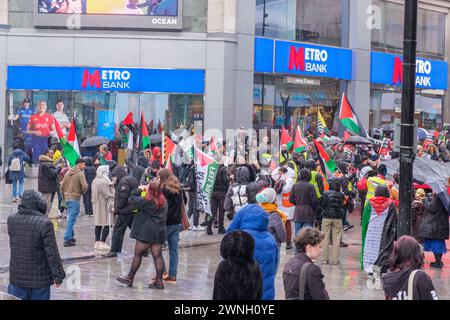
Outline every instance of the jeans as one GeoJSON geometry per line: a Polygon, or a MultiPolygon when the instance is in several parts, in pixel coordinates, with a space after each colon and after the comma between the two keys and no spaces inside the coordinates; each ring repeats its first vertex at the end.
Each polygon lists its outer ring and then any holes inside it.
{"type": "MultiPolygon", "coordinates": [[[[178,252],[179,234],[181,230],[181,224],[176,225],[170,225],[166,226],[166,231],[169,250],[169,277],[176,278],[177,274],[178,262],[178,252]]],[[[164,264],[164,272],[166,272],[165,263],[164,264]]]]}
{"type": "Polygon", "coordinates": [[[80,200],[66,200],[67,210],[67,225],[64,236],[64,241],[67,241],[74,238],[74,226],[76,222],[78,216],[80,212],[80,200]]]}
{"type": "Polygon", "coordinates": [[[305,222],[301,223],[303,222],[295,222],[295,235],[297,235],[300,230],[301,229],[305,227],[313,227],[313,223],[305,222]]]}
{"type": "Polygon", "coordinates": [[[12,295],[23,300],[50,300],[50,285],[49,287],[41,288],[23,288],[15,286],[16,285],[9,284],[8,289],[8,294],[12,295]]]}
{"type": "Polygon", "coordinates": [[[18,180],[14,180],[12,181],[13,191],[13,197],[21,197],[23,193],[24,189],[24,179],[20,179],[18,180]]]}

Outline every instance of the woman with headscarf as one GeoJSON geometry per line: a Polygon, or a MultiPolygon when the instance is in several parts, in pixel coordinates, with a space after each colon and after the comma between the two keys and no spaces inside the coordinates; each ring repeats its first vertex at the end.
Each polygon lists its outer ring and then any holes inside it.
{"type": "Polygon", "coordinates": [[[103,250],[110,250],[110,247],[105,243],[109,234],[110,228],[114,223],[114,199],[115,195],[114,184],[109,178],[109,165],[104,165],[97,168],[96,177],[93,181],[91,186],[92,194],[92,204],[95,228],[95,244],[94,249],[103,250]]]}

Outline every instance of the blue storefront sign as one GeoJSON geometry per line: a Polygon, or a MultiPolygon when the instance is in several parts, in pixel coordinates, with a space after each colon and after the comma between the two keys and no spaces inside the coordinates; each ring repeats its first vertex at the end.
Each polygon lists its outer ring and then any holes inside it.
{"type": "Polygon", "coordinates": [[[347,80],[351,80],[352,60],[352,54],[351,50],[339,48],[315,45],[296,42],[281,41],[262,38],[255,38],[255,63],[254,67],[256,72],[278,73],[332,78],[347,80]]]}
{"type": "MultiPolygon", "coordinates": [[[[390,54],[379,52],[371,52],[371,83],[376,84],[380,84],[396,86],[401,86],[403,79],[403,58],[399,55],[390,54]]],[[[448,84],[447,72],[448,68],[448,63],[444,61],[440,61],[421,58],[416,58],[416,87],[421,88],[447,90],[448,84]]]]}
{"type": "Polygon", "coordinates": [[[48,90],[71,91],[102,91],[125,92],[158,92],[204,94],[204,88],[205,70],[184,70],[113,68],[71,67],[47,67],[25,66],[8,66],[8,75],[7,86],[9,90],[48,90]]]}

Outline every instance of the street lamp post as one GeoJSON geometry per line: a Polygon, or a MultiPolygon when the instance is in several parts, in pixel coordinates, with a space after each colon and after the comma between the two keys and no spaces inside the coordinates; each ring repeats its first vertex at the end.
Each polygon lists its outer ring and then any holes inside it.
{"type": "Polygon", "coordinates": [[[411,234],[411,214],[413,183],[413,165],[415,157],[415,150],[413,149],[415,136],[414,137],[415,92],[416,70],[417,17],[418,5],[418,0],[406,0],[405,5],[404,34],[403,67],[402,101],[401,116],[400,163],[399,206],[400,210],[399,214],[398,233],[398,237],[411,234]]]}

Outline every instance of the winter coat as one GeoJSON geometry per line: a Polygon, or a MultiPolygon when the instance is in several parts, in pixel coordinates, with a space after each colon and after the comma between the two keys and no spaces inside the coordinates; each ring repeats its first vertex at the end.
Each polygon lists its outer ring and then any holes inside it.
{"type": "Polygon", "coordinates": [[[256,196],[259,191],[265,186],[262,182],[250,182],[250,173],[247,167],[242,166],[238,168],[235,173],[236,182],[232,184],[229,188],[225,197],[224,207],[226,212],[230,212],[234,210],[234,207],[232,199],[233,193],[233,187],[239,186],[246,185],[246,191],[248,199],[247,202],[248,204],[252,204],[256,203],[256,196]]]}
{"type": "Polygon", "coordinates": [[[17,172],[9,170],[9,179],[14,181],[18,180],[22,180],[25,179],[25,170],[24,172],[25,162],[30,162],[30,157],[23,150],[19,149],[15,149],[9,157],[8,162],[8,169],[11,164],[13,158],[16,157],[20,159],[21,161],[21,171],[17,171],[17,172]]]}
{"type": "Polygon", "coordinates": [[[130,235],[131,238],[150,244],[163,244],[166,240],[166,225],[168,206],[166,202],[162,208],[156,208],[154,201],[148,201],[143,197],[141,196],[141,192],[139,189],[135,189],[131,194],[129,200],[130,204],[137,208],[138,212],[135,216],[130,235]]]}
{"type": "Polygon", "coordinates": [[[273,213],[269,213],[269,222],[268,229],[269,233],[273,236],[276,242],[278,247],[280,247],[282,242],[286,242],[286,232],[281,218],[279,214],[275,212],[271,212],[273,213]]]}
{"type": "Polygon", "coordinates": [[[447,211],[443,206],[441,201],[438,196],[434,196],[431,200],[426,199],[424,204],[425,206],[423,221],[419,229],[418,235],[424,239],[428,239],[447,240],[449,237],[449,215],[447,211]]]}
{"type": "Polygon", "coordinates": [[[231,232],[235,230],[239,230],[247,232],[254,238],[255,242],[254,257],[260,267],[263,277],[263,300],[273,300],[275,297],[275,279],[278,261],[278,248],[276,242],[273,237],[268,231],[269,217],[262,207],[253,203],[242,208],[237,214],[229,226],[227,232],[231,232]]]}
{"type": "Polygon", "coordinates": [[[298,182],[300,183],[295,184],[290,194],[289,201],[296,206],[295,211],[295,222],[308,223],[313,223],[315,219],[315,209],[318,202],[315,189],[311,183],[303,181],[298,182]]]}
{"type": "Polygon", "coordinates": [[[319,201],[319,205],[322,210],[322,219],[342,219],[344,215],[343,207],[344,201],[344,195],[342,192],[338,192],[333,190],[328,190],[330,191],[325,191],[319,201]]]}
{"type": "Polygon", "coordinates": [[[64,200],[80,200],[82,194],[86,193],[88,190],[88,185],[84,174],[78,166],[75,166],[68,171],[65,175],[61,185],[61,194],[64,200]]]}
{"type": "MultiPolygon", "coordinates": [[[[386,300],[408,300],[408,283],[409,277],[413,269],[409,268],[404,268],[395,272],[390,272],[383,276],[382,277],[383,288],[385,293],[386,300]]],[[[438,297],[431,279],[424,271],[420,270],[416,274],[414,278],[413,295],[413,300],[437,300],[438,297]]]]}
{"type": "Polygon", "coordinates": [[[39,158],[38,179],[38,191],[42,193],[53,193],[57,192],[58,188],[58,172],[53,164],[53,160],[45,155],[41,155],[39,158]]]}
{"type": "Polygon", "coordinates": [[[177,225],[182,223],[181,214],[181,209],[184,204],[183,203],[183,199],[184,193],[181,189],[180,193],[173,192],[167,189],[168,188],[163,188],[163,193],[167,201],[168,205],[167,218],[166,225],[170,226],[171,225],[177,225]]]}
{"type": "Polygon", "coordinates": [[[223,165],[220,165],[218,169],[214,186],[213,191],[213,192],[220,193],[226,193],[228,190],[230,183],[230,179],[227,172],[227,168],[223,165]]]}
{"type": "Polygon", "coordinates": [[[425,207],[422,201],[414,200],[412,204],[412,212],[411,219],[412,231],[411,236],[413,236],[418,242],[422,243],[425,242],[423,238],[419,236],[419,231],[421,224],[422,224],[424,215],[425,207]]]}
{"type": "Polygon", "coordinates": [[[109,226],[114,225],[114,201],[115,195],[114,188],[107,180],[102,177],[96,177],[92,183],[92,204],[94,219],[94,226],[109,226]]]}
{"type": "Polygon", "coordinates": [[[10,262],[10,283],[18,287],[27,288],[43,288],[48,287],[54,283],[61,284],[65,276],[55,236],[55,232],[52,223],[45,215],[38,211],[24,208],[19,208],[18,212],[9,216],[7,222],[11,253],[10,262]]]}
{"type": "Polygon", "coordinates": [[[286,300],[299,300],[299,279],[302,266],[307,262],[312,264],[306,269],[305,294],[305,300],[329,300],[329,297],[323,281],[324,276],[318,266],[312,263],[312,261],[304,252],[299,252],[286,263],[283,273],[283,282],[285,290],[285,296],[286,300]]]}
{"type": "Polygon", "coordinates": [[[84,170],[83,170],[85,175],[86,181],[89,187],[88,191],[89,190],[91,190],[91,187],[92,183],[96,177],[96,167],[92,164],[92,160],[89,158],[90,159],[86,161],[86,165],[84,170]]]}
{"type": "Polygon", "coordinates": [[[117,179],[117,186],[115,191],[114,208],[114,214],[132,214],[136,208],[128,201],[132,191],[139,186],[138,182],[134,177],[128,176],[126,171],[122,166],[118,166],[113,170],[113,174],[117,179]]]}

